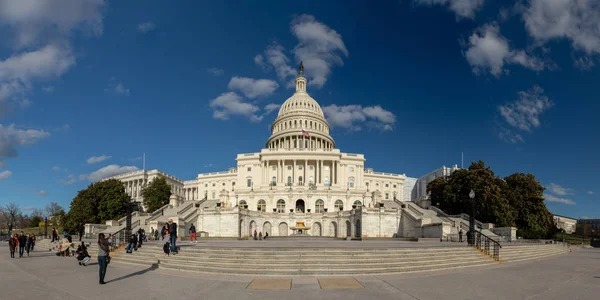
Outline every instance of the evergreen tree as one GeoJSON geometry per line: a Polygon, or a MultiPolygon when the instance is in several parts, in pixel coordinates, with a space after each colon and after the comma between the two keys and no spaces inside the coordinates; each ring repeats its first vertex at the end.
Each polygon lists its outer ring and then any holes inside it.
{"type": "Polygon", "coordinates": [[[151,213],[169,203],[169,199],[171,195],[171,188],[168,184],[165,178],[161,176],[154,179],[143,189],[142,193],[144,206],[146,207],[146,211],[151,213]]]}

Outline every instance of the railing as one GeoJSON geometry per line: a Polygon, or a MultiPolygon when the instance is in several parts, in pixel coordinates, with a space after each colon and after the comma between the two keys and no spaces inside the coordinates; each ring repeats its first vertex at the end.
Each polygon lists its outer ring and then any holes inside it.
{"type": "Polygon", "coordinates": [[[480,232],[475,232],[474,243],[472,246],[486,254],[492,256],[496,261],[500,261],[500,250],[502,247],[499,242],[496,241],[487,236],[480,232]],[[493,247],[493,252],[494,253],[490,254],[490,248],[493,247]]]}

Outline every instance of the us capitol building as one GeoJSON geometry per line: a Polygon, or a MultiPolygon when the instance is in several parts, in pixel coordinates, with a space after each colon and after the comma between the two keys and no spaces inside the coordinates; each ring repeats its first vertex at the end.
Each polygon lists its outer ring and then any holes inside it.
{"type": "MultiPolygon", "coordinates": [[[[443,167],[420,178],[411,178],[401,174],[381,173],[365,167],[365,155],[340,152],[330,134],[330,127],[319,104],[306,91],[307,82],[301,63],[298,77],[295,81],[296,92],[282,104],[277,117],[271,127],[272,133],[261,152],[237,154],[237,167],[223,172],[200,174],[195,180],[184,181],[158,170],[143,170],[111,177],[122,181],[128,193],[134,201],[142,202],[141,189],[157,176],[165,177],[172,188],[170,203],[154,213],[135,213],[133,225],[147,229],[157,228],[172,218],[180,227],[181,234],[186,235],[190,223],[194,223],[201,236],[220,237],[247,237],[255,231],[272,236],[302,235],[340,237],[440,237],[453,233],[460,224],[445,222],[433,211],[422,205],[417,205],[415,201],[426,199],[425,189],[428,182],[440,176],[450,175],[457,167],[443,167]]],[[[113,231],[124,226],[122,220],[109,224],[113,231]]]]}

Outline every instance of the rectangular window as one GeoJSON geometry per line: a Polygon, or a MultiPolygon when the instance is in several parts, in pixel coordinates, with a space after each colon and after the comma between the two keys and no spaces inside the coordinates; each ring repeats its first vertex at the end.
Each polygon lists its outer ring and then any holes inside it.
{"type": "Polygon", "coordinates": [[[215,199],[216,197],[216,193],[214,192],[212,192],[212,198],[215,199]]]}
{"type": "Polygon", "coordinates": [[[251,167],[248,167],[247,170],[249,172],[251,172],[251,167]]]}
{"type": "Polygon", "coordinates": [[[298,169],[301,170],[303,169],[303,166],[298,166],[298,169]]]}
{"type": "Polygon", "coordinates": [[[276,166],[272,166],[272,170],[275,171],[277,170],[277,167],[276,166]]]}
{"type": "Polygon", "coordinates": [[[288,170],[292,170],[292,166],[288,166],[287,168],[288,170]]]}
{"type": "Polygon", "coordinates": [[[309,165],[309,170],[313,170],[314,168],[315,167],[311,165],[310,167],[309,165]]]}
{"type": "Polygon", "coordinates": [[[327,171],[329,170],[329,166],[324,166],[324,170],[327,171]]]}
{"type": "Polygon", "coordinates": [[[252,185],[252,179],[247,179],[247,187],[251,187],[252,185]]]}
{"type": "Polygon", "coordinates": [[[386,193],[385,195],[385,199],[388,200],[389,198],[389,193],[386,193]]]}
{"type": "Polygon", "coordinates": [[[388,186],[389,188],[389,184],[385,184],[386,189],[388,186]]]}

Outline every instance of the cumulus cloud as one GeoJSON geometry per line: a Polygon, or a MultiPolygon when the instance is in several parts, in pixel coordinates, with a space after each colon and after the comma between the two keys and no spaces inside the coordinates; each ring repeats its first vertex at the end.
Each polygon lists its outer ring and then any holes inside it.
{"type": "Polygon", "coordinates": [[[479,10],[484,4],[484,0],[414,0],[416,3],[424,5],[431,5],[429,6],[437,5],[446,6],[455,13],[458,19],[463,18],[474,18],[475,12],[479,10]]]}
{"type": "Polygon", "coordinates": [[[562,196],[567,195],[572,193],[572,190],[568,188],[566,188],[554,183],[552,183],[548,186],[548,190],[555,194],[562,196]]]}
{"type": "Polygon", "coordinates": [[[253,104],[244,102],[244,100],[241,96],[234,92],[226,92],[211,100],[209,105],[213,110],[213,117],[216,119],[226,120],[233,116],[242,116],[247,118],[252,121],[257,122],[262,120],[263,116],[258,115],[260,108],[253,104]]]}
{"type": "Polygon", "coordinates": [[[588,71],[592,69],[595,65],[594,61],[589,57],[585,56],[581,56],[583,57],[576,58],[573,63],[575,67],[583,71],[588,71]]]}
{"type": "Polygon", "coordinates": [[[102,155],[100,156],[93,156],[87,159],[87,163],[90,164],[98,163],[111,158],[111,156],[102,155]]]}
{"type": "Polygon", "coordinates": [[[588,191],[587,194],[590,195],[594,195],[594,192],[592,191],[588,191]]]}
{"type": "Polygon", "coordinates": [[[345,128],[351,131],[357,131],[362,130],[362,125],[365,124],[370,127],[385,131],[393,130],[393,126],[396,121],[396,116],[392,113],[384,109],[380,106],[374,106],[364,107],[360,105],[352,105],[340,106],[333,104],[322,108],[328,122],[332,128],[338,127],[341,128],[345,128]]]}
{"type": "Polygon", "coordinates": [[[504,127],[500,127],[498,130],[498,136],[499,138],[507,143],[514,144],[525,143],[524,139],[521,134],[516,133],[509,129],[504,127]]]}
{"type": "MultiPolygon", "coordinates": [[[[304,75],[308,80],[308,84],[317,88],[324,86],[334,66],[339,65],[343,65],[343,58],[348,56],[349,54],[340,34],[312,16],[304,14],[294,18],[290,24],[292,34],[297,38],[298,44],[290,51],[294,56],[297,64],[302,60],[305,66],[304,75]]],[[[296,76],[296,68],[291,66],[285,48],[274,41],[272,45],[268,46],[264,53],[254,57],[254,62],[264,69],[274,68],[279,79],[287,83],[286,87],[293,87],[288,80],[296,76]]]]}
{"type": "Polygon", "coordinates": [[[5,25],[9,28],[10,40],[15,48],[21,48],[45,44],[51,40],[65,39],[69,37],[72,31],[76,30],[100,36],[103,32],[103,10],[106,4],[106,0],[56,0],[52,1],[22,0],[17,1],[9,0],[0,0],[0,24],[5,25]]]}
{"type": "Polygon", "coordinates": [[[545,200],[549,202],[560,203],[568,205],[575,205],[576,203],[572,200],[570,199],[557,197],[550,194],[544,194],[544,196],[545,200]]]}
{"type": "Polygon", "coordinates": [[[38,195],[43,197],[47,195],[47,192],[43,190],[40,190],[36,192],[38,195]]]}
{"type": "Polygon", "coordinates": [[[276,81],[267,79],[256,79],[244,77],[239,77],[235,76],[237,77],[232,77],[227,87],[231,90],[238,90],[248,98],[264,97],[272,94],[279,86],[279,85],[276,81]]]}
{"type": "MultiPolygon", "coordinates": [[[[74,183],[78,181],[76,176],[72,174],[68,175],[67,179],[60,179],[59,182],[65,184],[65,185],[69,185],[74,183]]],[[[86,176],[82,176],[84,177],[86,176]]],[[[83,179],[85,178],[81,178],[83,179]]]]}
{"type": "Polygon", "coordinates": [[[48,132],[43,130],[27,129],[19,129],[13,124],[6,127],[0,124],[0,162],[2,162],[6,159],[18,156],[17,147],[31,145],[42,139],[47,138],[51,134],[48,132]]]}
{"type": "Polygon", "coordinates": [[[9,178],[13,173],[10,171],[3,171],[1,172],[0,173],[0,181],[3,181],[9,178]]]}
{"type": "Polygon", "coordinates": [[[269,103],[271,104],[267,104],[264,108],[265,112],[265,115],[269,115],[270,114],[274,111],[279,109],[281,106],[281,104],[269,103]]]}
{"type": "Polygon", "coordinates": [[[62,169],[58,166],[54,166],[52,169],[52,171],[56,172],[60,172],[61,170],[62,169]]]}
{"type": "Polygon", "coordinates": [[[150,22],[145,22],[137,25],[137,30],[142,33],[146,33],[151,31],[155,29],[156,27],[154,23],[150,22]]]}
{"type": "Polygon", "coordinates": [[[517,64],[528,69],[536,71],[540,71],[550,67],[543,61],[539,58],[531,55],[520,49],[511,49],[508,40],[500,34],[499,25],[492,23],[483,26],[477,29],[469,38],[467,48],[464,54],[474,73],[478,75],[484,74],[488,72],[496,77],[509,72],[505,69],[505,65],[510,64],[517,64]]]}
{"type": "Polygon", "coordinates": [[[208,68],[207,71],[210,74],[214,76],[220,76],[224,74],[224,70],[223,69],[215,68],[208,68]]]}
{"type": "Polygon", "coordinates": [[[544,95],[544,90],[540,87],[536,85],[526,91],[518,91],[518,99],[514,102],[503,105],[498,107],[500,114],[509,125],[520,130],[531,132],[535,128],[540,127],[540,115],[553,106],[554,104],[548,97],[544,95]]]}
{"type": "Polygon", "coordinates": [[[93,172],[88,175],[83,176],[90,181],[95,182],[102,180],[102,179],[138,170],[138,168],[134,166],[121,166],[114,164],[112,164],[99,169],[93,172]]]}

